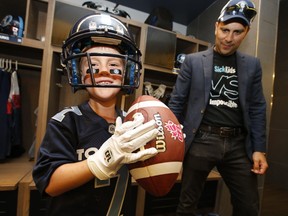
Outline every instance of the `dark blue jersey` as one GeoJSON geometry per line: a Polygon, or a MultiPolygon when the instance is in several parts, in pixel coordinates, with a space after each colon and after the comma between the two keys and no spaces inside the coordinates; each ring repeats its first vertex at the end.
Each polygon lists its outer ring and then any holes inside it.
{"type": "Polygon", "coordinates": [[[6,159],[6,158],[10,153],[10,132],[9,117],[7,114],[7,104],[9,96],[10,89],[11,83],[11,73],[8,73],[4,71],[0,68],[0,132],[1,130],[0,137],[0,161],[6,159]]]}
{"type": "MultiPolygon", "coordinates": [[[[51,176],[55,169],[63,164],[72,163],[87,159],[87,157],[95,152],[111,135],[109,128],[111,126],[101,117],[94,112],[87,102],[79,106],[70,107],[63,110],[52,117],[47,126],[47,130],[39,150],[39,155],[33,171],[33,177],[38,189],[43,196],[47,196],[45,189],[49,182],[51,176]]],[[[119,171],[117,176],[105,181],[101,181],[96,178],[82,186],[56,197],[49,197],[49,202],[48,215],[74,216],[97,215],[119,215],[122,207],[122,214],[127,215],[130,208],[127,203],[129,194],[127,190],[130,183],[129,173],[125,165],[119,171]]]]}

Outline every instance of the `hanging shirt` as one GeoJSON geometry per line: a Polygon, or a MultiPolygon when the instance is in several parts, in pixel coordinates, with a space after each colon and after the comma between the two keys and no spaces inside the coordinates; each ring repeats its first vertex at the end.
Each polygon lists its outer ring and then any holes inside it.
{"type": "Polygon", "coordinates": [[[0,70],[0,132],[1,130],[0,137],[0,160],[4,160],[9,155],[10,151],[10,138],[9,140],[10,134],[10,128],[8,122],[7,107],[7,103],[9,95],[11,83],[11,73],[6,72],[1,69],[0,70]]]}
{"type": "Polygon", "coordinates": [[[7,104],[7,114],[9,119],[10,129],[10,147],[11,145],[10,157],[17,157],[21,156],[24,151],[25,151],[23,146],[22,145],[22,130],[21,123],[22,125],[21,118],[21,108],[20,95],[20,91],[18,81],[18,76],[16,71],[13,71],[11,75],[11,84],[10,91],[7,104]]]}

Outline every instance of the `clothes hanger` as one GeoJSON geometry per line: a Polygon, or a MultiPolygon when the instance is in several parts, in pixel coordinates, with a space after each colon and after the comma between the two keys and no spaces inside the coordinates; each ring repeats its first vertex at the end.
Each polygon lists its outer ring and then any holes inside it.
{"type": "Polygon", "coordinates": [[[10,58],[8,62],[10,63],[8,63],[8,67],[7,71],[11,73],[13,72],[12,69],[12,60],[10,58]]]}
{"type": "Polygon", "coordinates": [[[0,59],[0,67],[3,71],[4,67],[4,63],[5,59],[1,58],[0,59]]]}

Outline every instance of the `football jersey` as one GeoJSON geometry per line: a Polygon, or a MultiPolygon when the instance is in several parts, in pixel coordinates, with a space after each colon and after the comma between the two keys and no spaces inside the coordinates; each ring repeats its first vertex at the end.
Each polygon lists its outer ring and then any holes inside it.
{"type": "Polygon", "coordinates": [[[8,123],[9,121],[7,113],[7,103],[9,95],[11,83],[11,73],[8,73],[0,69],[0,120],[0,131],[1,129],[0,138],[0,161],[4,160],[9,155],[10,151],[10,126],[8,123]]]}
{"type": "MultiPolygon", "coordinates": [[[[48,215],[74,216],[103,215],[129,215],[130,208],[127,203],[129,193],[127,189],[130,184],[130,178],[128,169],[124,166],[119,170],[117,176],[107,180],[102,181],[97,178],[75,189],[58,196],[52,198],[45,194],[45,189],[49,182],[51,176],[55,169],[63,164],[72,163],[84,160],[90,155],[97,151],[106,140],[111,137],[111,126],[114,127],[114,125],[108,124],[106,120],[96,114],[90,107],[86,101],[85,103],[78,106],[70,107],[63,110],[52,117],[47,126],[47,130],[39,150],[38,158],[33,171],[33,177],[38,189],[43,196],[48,196],[49,200],[48,215]]],[[[122,116],[121,110],[117,110],[118,115],[122,116]]]]}

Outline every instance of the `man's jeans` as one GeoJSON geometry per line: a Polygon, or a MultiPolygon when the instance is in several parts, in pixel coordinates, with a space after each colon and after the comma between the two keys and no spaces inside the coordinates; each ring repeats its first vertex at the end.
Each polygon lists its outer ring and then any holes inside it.
{"type": "Polygon", "coordinates": [[[251,160],[249,159],[245,150],[245,133],[234,137],[222,137],[217,134],[212,134],[208,132],[201,132],[200,130],[197,134],[192,144],[185,157],[183,165],[182,185],[179,204],[177,210],[177,215],[196,215],[195,211],[208,175],[212,169],[216,166],[222,177],[229,189],[231,194],[231,200],[233,207],[233,216],[258,216],[259,206],[259,202],[257,180],[257,175],[251,172],[252,164],[251,160]]]}

